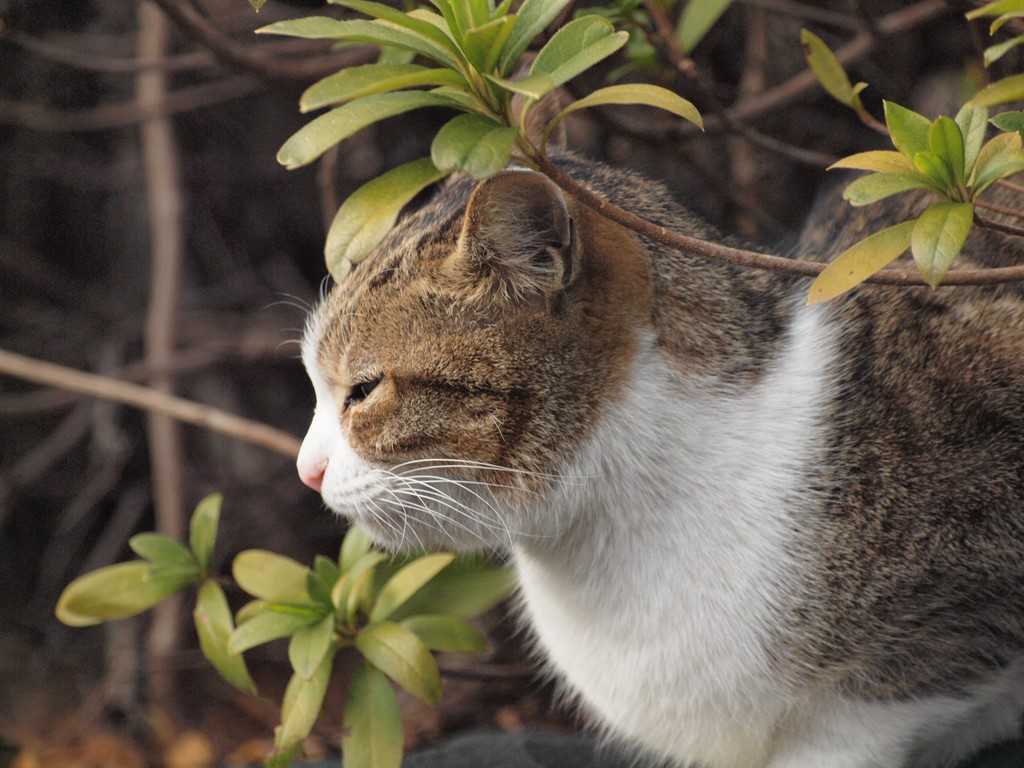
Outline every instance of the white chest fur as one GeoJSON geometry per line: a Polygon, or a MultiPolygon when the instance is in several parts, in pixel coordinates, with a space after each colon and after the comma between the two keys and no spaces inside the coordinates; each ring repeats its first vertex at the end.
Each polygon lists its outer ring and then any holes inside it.
{"type": "Polygon", "coordinates": [[[822,407],[829,392],[827,370],[832,353],[831,337],[818,311],[801,310],[785,350],[768,375],[747,388],[728,391],[680,378],[649,341],[637,359],[632,381],[620,402],[610,407],[546,514],[566,522],[563,533],[527,541],[514,552],[525,605],[544,651],[584,702],[622,735],[639,740],[658,754],[719,766],[755,767],[766,763],[776,727],[790,705],[789,692],[769,662],[770,643],[780,620],[780,607],[794,599],[793,537],[801,510],[816,502],[799,490],[820,445],[822,407]]]}

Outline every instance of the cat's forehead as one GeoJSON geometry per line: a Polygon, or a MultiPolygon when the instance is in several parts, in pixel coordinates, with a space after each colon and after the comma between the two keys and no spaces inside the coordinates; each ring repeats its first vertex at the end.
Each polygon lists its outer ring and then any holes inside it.
{"type": "Polygon", "coordinates": [[[331,289],[317,310],[307,330],[307,340],[316,346],[309,351],[310,358],[322,361],[326,358],[337,364],[337,358],[348,346],[354,327],[362,320],[378,317],[386,311],[407,310],[419,304],[419,288],[429,284],[429,276],[456,250],[468,199],[473,187],[471,179],[453,178],[446,182],[425,205],[399,219],[380,246],[331,289]]]}

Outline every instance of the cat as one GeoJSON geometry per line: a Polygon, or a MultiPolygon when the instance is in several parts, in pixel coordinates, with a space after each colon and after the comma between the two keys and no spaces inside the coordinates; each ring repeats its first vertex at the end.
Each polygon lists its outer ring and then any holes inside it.
{"type": "MultiPolygon", "coordinates": [[[[1024,707],[1024,298],[1018,286],[932,289],[864,286],[826,305],[805,306],[808,281],[711,262],[643,239],[573,200],[540,173],[513,167],[481,182],[453,176],[423,206],[400,219],[381,246],[327,295],[306,324],[302,354],[318,403],[298,460],[299,475],[334,511],[361,525],[385,548],[507,550],[517,574],[523,610],[552,669],[608,731],[678,765],[711,768],[880,768],[950,766],[990,743],[1018,736],[1024,707]]],[[[556,163],[587,188],[669,229],[712,240],[729,239],[680,206],[660,183],[566,153],[556,163]]],[[[795,255],[821,259],[880,227],[883,217],[831,203],[813,213],[795,255]]],[[[1019,259],[1024,249],[1005,236],[983,233],[969,239],[964,257],[984,264],[1019,259]]],[[[905,218],[914,200],[882,208],[888,217],[905,218]]]]}

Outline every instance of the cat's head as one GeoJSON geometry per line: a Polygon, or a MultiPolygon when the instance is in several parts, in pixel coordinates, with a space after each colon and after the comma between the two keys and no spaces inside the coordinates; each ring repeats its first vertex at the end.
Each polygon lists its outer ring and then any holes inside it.
{"type": "Polygon", "coordinates": [[[321,493],[328,507],[365,527],[385,546],[501,547],[523,536],[555,535],[558,525],[545,511],[545,502],[562,484],[579,481],[565,476],[574,456],[626,385],[638,337],[650,324],[651,278],[639,239],[571,200],[543,175],[511,169],[476,185],[466,178],[449,181],[424,208],[402,219],[377,250],[333,289],[309,319],[303,343],[303,359],[317,395],[317,408],[297,462],[301,478],[321,493]]]}

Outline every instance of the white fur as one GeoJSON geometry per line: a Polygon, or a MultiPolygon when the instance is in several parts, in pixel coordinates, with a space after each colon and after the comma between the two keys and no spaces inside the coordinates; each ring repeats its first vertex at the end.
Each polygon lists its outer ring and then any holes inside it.
{"type": "MultiPolygon", "coordinates": [[[[784,352],[771,371],[754,385],[732,389],[686,377],[666,361],[649,336],[644,338],[623,397],[609,406],[593,434],[547,498],[529,509],[500,509],[498,496],[480,497],[473,536],[512,546],[526,612],[553,667],[613,733],[639,743],[657,755],[713,768],[896,768],[950,764],[991,741],[1016,735],[1024,699],[1024,663],[967,698],[936,697],[920,701],[866,702],[845,699],[830,690],[801,691],[771,664],[769,642],[781,625],[802,564],[793,558],[795,537],[807,535],[808,515],[817,501],[802,490],[804,474],[819,458],[823,410],[830,395],[829,366],[835,352],[834,336],[820,309],[799,309],[784,352]]],[[[308,328],[303,354],[319,403],[299,458],[300,468],[326,466],[322,492],[327,505],[369,527],[376,536],[392,544],[453,513],[431,497],[432,519],[410,509],[404,517],[388,498],[398,477],[365,462],[347,445],[334,399],[317,367],[312,344],[318,329],[308,328]]]]}

